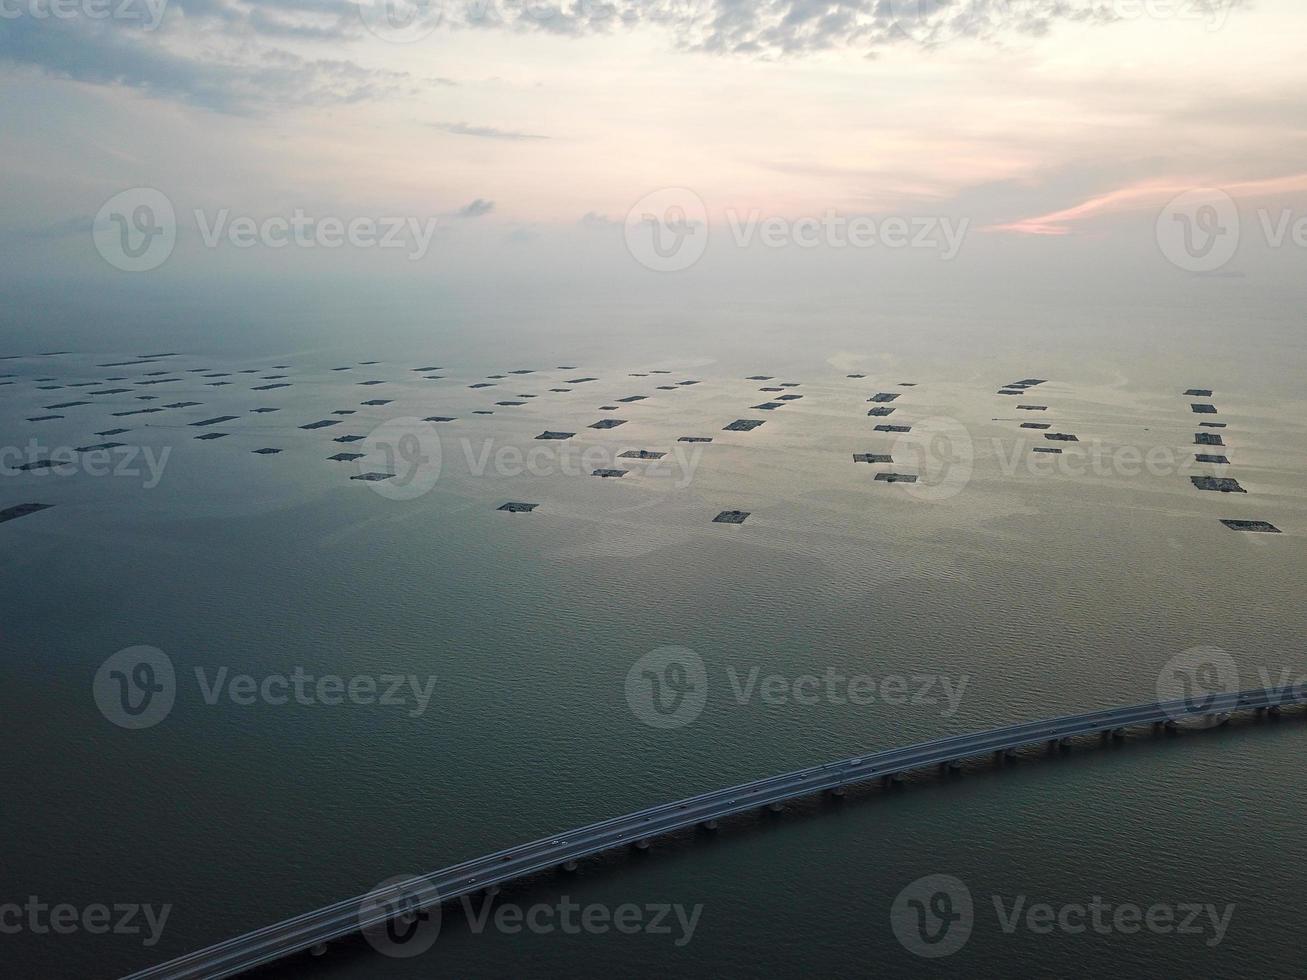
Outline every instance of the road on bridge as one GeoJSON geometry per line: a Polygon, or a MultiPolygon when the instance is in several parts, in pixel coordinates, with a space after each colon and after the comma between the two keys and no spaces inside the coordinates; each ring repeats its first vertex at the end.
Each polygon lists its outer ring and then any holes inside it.
{"type": "Polygon", "coordinates": [[[1226,718],[1235,711],[1273,709],[1307,701],[1307,690],[1288,688],[1281,690],[1258,689],[1206,697],[1196,702],[1182,700],[1141,704],[1017,724],[989,731],[948,737],[846,759],[717,790],[591,824],[467,861],[394,885],[388,890],[348,899],[227,940],[131,975],[124,980],[211,980],[233,976],[362,930],[373,928],[455,898],[629,844],[642,845],[650,839],[699,824],[707,824],[735,814],[910,771],[1067,738],[1150,724],[1168,724],[1189,718],[1226,718]]]}

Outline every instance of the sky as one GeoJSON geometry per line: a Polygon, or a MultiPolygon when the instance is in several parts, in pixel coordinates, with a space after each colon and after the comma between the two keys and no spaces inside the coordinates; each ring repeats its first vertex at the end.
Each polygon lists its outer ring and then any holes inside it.
{"type": "Polygon", "coordinates": [[[1180,275],[1247,275],[1251,266],[1299,279],[1307,249],[1293,242],[1307,203],[1307,72],[1301,52],[1307,13],[1300,0],[771,0],[590,0],[562,7],[534,0],[110,0],[0,0],[0,162],[6,177],[0,188],[0,286],[12,288],[50,277],[99,283],[147,273],[173,276],[353,273],[451,279],[603,276],[632,270],[662,277],[728,267],[761,249],[784,253],[802,270],[813,242],[835,276],[859,249],[928,270],[961,257],[986,258],[985,275],[1057,256],[1145,256],[1180,275]],[[159,195],[174,212],[175,236],[164,264],[137,271],[103,253],[119,234],[129,235],[141,187],[159,195]],[[322,247],[321,227],[374,221],[341,247],[322,247]],[[1232,257],[1204,247],[1234,219],[1243,231],[1232,257]],[[299,217],[302,232],[287,248],[279,221],[299,217]],[[849,246],[850,224],[861,222],[862,245],[849,246]],[[1248,258],[1272,241],[1272,262],[1248,258]],[[375,242],[394,227],[390,248],[375,242]]]}

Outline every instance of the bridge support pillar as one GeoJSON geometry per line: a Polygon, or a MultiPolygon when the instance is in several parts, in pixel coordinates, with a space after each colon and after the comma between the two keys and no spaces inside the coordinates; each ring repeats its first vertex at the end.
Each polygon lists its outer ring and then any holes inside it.
{"type": "Polygon", "coordinates": [[[783,809],[783,804],[779,802],[774,802],[768,805],[768,809],[772,812],[781,812],[783,809]]]}
{"type": "Polygon", "coordinates": [[[320,942],[311,947],[309,951],[311,956],[318,957],[324,955],[327,951],[327,944],[324,942],[320,942]]]}
{"type": "Polygon", "coordinates": [[[710,819],[699,824],[699,826],[705,830],[714,831],[718,829],[718,821],[714,819],[710,819]]]}
{"type": "Polygon", "coordinates": [[[904,777],[899,773],[891,773],[882,777],[882,782],[885,787],[902,783],[904,777]]]}
{"type": "Polygon", "coordinates": [[[635,849],[643,851],[647,850],[650,845],[648,839],[640,839],[635,841],[633,845],[635,849]]]}
{"type": "Polygon", "coordinates": [[[574,860],[568,860],[561,865],[562,870],[568,872],[574,872],[577,868],[577,862],[574,860]]]}
{"type": "Polygon", "coordinates": [[[1258,716],[1262,715],[1266,711],[1265,707],[1258,707],[1254,709],[1254,714],[1258,716]]]}
{"type": "Polygon", "coordinates": [[[1267,710],[1269,715],[1273,717],[1278,717],[1281,713],[1281,706],[1277,704],[1269,706],[1267,710]]]}
{"type": "Polygon", "coordinates": [[[832,788],[829,792],[832,797],[843,797],[847,791],[844,786],[837,786],[832,788]]]}
{"type": "Polygon", "coordinates": [[[1112,739],[1120,741],[1126,738],[1126,729],[1119,727],[1118,728],[1112,729],[1110,734],[1112,739]]]}
{"type": "Polygon", "coordinates": [[[491,897],[497,896],[501,890],[500,886],[497,884],[488,886],[484,891],[484,894],[491,897]]]}
{"type": "Polygon", "coordinates": [[[940,764],[941,771],[946,771],[953,772],[958,771],[961,767],[961,760],[950,760],[940,764]]]}

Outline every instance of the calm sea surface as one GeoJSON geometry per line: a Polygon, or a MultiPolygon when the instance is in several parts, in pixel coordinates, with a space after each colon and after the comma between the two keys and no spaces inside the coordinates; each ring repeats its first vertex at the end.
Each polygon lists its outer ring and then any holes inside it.
{"type": "MultiPolygon", "coordinates": [[[[8,353],[69,349],[71,354],[0,361],[4,463],[0,507],[37,500],[55,508],[0,526],[3,902],[170,904],[163,936],[18,933],[0,938],[5,975],[111,977],[370,888],[391,876],[422,872],[604,817],[764,775],[933,737],[1157,697],[1159,672],[1195,645],[1223,648],[1247,685],[1306,676],[1307,407],[1301,323],[1267,316],[1235,328],[1220,310],[1123,309],[1048,323],[1037,309],[980,315],[921,308],[839,324],[791,313],[758,327],[759,310],[723,311],[711,332],[685,313],[608,311],[546,330],[543,311],[498,327],[446,318],[369,338],[354,322],[216,337],[139,326],[128,342],[45,336],[8,353]],[[291,675],[297,668],[315,677],[418,676],[430,701],[393,705],[210,702],[198,677],[291,675]],[[175,706],[150,729],[113,725],[92,696],[97,669],[112,653],[139,644],[163,650],[177,671],[175,706]],[[628,674],[643,655],[665,646],[687,647],[705,663],[708,697],[700,715],[677,729],[645,725],[626,694],[628,674]],[[36,452],[114,441],[141,448],[123,473],[13,471],[36,452]],[[456,417],[397,442],[399,481],[350,480],[378,457],[377,435],[353,444],[333,440],[432,415],[456,417]],[[796,679],[859,676],[884,698],[793,697],[796,679]],[[1194,464],[1196,431],[1221,432],[1230,466],[1194,464]],[[1246,496],[1198,492],[1188,476],[1219,471],[1240,480],[1246,496]],[[1033,455],[1043,436],[1022,420],[1080,437],[1058,457],[1033,455]],[[1281,536],[1230,532],[1219,518],[1270,520],[1281,536]],[[1191,414],[1189,387],[1214,388],[1217,417],[1191,414]],[[870,395],[898,392],[892,417],[867,418],[870,395]],[[1006,381],[1048,379],[1023,397],[996,395],[1006,381]],[[915,486],[873,481],[881,470],[920,474],[915,486]],[[673,452],[657,464],[618,457],[626,449],[673,452]],[[804,396],[775,411],[750,408],[786,391],[804,396]],[[723,509],[751,512],[742,527],[711,523],[723,509]],[[117,418],[113,413],[191,401],[201,405],[117,418]],[[852,462],[859,452],[892,453],[892,466],[852,462]],[[741,417],[767,420],[753,432],[721,431],[741,417]],[[498,512],[506,500],[540,504],[530,515],[498,512]],[[577,433],[565,443],[535,441],[544,429],[577,433]],[[99,366],[174,350],[150,365],[99,366]],[[599,466],[632,470],[620,480],[589,476],[599,466]],[[872,431],[879,422],[914,426],[908,435],[872,431]]],[[[357,941],[267,975],[344,977],[749,976],[1301,976],[1305,722],[1291,712],[1211,730],[1029,754],[1001,769],[991,762],[728,823],[714,838],[688,834],[506,888],[497,902],[518,906],[675,906],[696,919],[660,930],[506,930],[447,907],[436,946],[416,959],[385,958],[357,941]],[[1234,907],[1223,934],[1003,928],[1015,903],[1113,905],[1234,907]],[[975,901],[971,939],[951,957],[921,959],[896,939],[889,912],[900,890],[928,873],[957,877],[975,901]]]]}

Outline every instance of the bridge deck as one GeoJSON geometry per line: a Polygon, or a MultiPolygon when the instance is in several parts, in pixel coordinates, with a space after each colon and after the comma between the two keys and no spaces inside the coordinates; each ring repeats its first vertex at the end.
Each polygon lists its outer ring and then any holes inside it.
{"type": "Polygon", "coordinates": [[[460,863],[404,882],[383,896],[373,893],[339,902],[204,948],[131,975],[124,980],[207,980],[233,976],[377,924],[400,913],[423,908],[605,851],[746,811],[913,770],[1058,739],[1134,726],[1304,703],[1307,691],[1294,688],[1281,690],[1258,689],[1211,697],[1197,704],[1181,701],[1155,702],[1017,724],[983,732],[948,737],[867,754],[737,785],[604,820],[460,863]]]}

